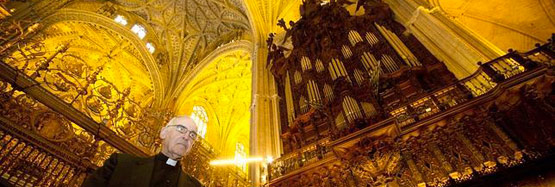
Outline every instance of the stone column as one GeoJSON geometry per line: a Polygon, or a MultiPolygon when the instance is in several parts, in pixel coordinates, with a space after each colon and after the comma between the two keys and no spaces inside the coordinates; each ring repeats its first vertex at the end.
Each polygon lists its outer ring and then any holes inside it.
{"type": "MultiPolygon", "coordinates": [[[[256,44],[252,57],[253,63],[252,67],[253,83],[253,96],[251,110],[250,157],[264,157],[265,159],[269,156],[275,158],[279,157],[282,151],[281,144],[279,139],[280,129],[279,113],[278,108],[279,100],[273,75],[270,72],[266,65],[268,50],[265,45],[256,44]]],[[[268,177],[267,162],[263,162],[261,163],[254,163],[249,166],[249,178],[252,182],[252,186],[261,186],[265,182],[269,182],[261,179],[268,177]]]]}
{"type": "Polygon", "coordinates": [[[435,56],[441,61],[443,61],[447,67],[458,79],[462,79],[475,72],[478,68],[477,61],[485,62],[505,54],[500,49],[489,42],[460,23],[447,17],[439,8],[430,8],[429,4],[421,0],[384,0],[395,14],[394,19],[400,23],[404,24],[408,32],[412,34],[435,56]]]}

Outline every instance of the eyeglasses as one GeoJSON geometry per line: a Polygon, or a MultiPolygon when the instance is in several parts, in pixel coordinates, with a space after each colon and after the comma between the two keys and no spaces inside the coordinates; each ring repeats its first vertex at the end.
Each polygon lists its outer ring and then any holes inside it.
{"type": "Polygon", "coordinates": [[[183,134],[187,134],[190,138],[195,139],[196,139],[197,135],[198,134],[194,131],[187,129],[185,126],[181,125],[168,125],[168,127],[172,127],[172,126],[176,127],[176,130],[181,133],[183,134]]]}

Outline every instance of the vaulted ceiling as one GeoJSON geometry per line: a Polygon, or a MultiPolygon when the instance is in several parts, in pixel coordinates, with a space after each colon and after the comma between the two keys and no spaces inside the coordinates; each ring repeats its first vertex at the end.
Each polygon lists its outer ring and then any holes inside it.
{"type": "MultiPolygon", "coordinates": [[[[113,1],[75,1],[67,6],[64,10],[69,18],[85,15],[95,17],[99,14],[115,22],[116,16],[122,16],[125,20],[126,24],[107,25],[103,23],[92,21],[92,25],[102,25],[118,33],[123,28],[131,32],[136,24],[142,26],[146,32],[145,37],[130,38],[140,42],[138,48],[144,48],[137,53],[144,53],[146,44],[154,46],[155,51],[150,54],[151,58],[136,58],[146,65],[145,66],[131,71],[148,71],[154,90],[154,106],[164,109],[176,110],[177,101],[187,85],[196,75],[200,71],[219,56],[230,51],[239,50],[247,50],[253,53],[255,44],[264,45],[268,34],[272,32],[277,33],[284,31],[276,25],[279,19],[283,18],[287,21],[299,19],[299,6],[302,0],[280,0],[276,1],[260,0],[117,0],[113,1]]],[[[95,31],[91,30],[89,35],[93,35],[95,31]]],[[[124,80],[115,78],[115,82],[124,80]]],[[[103,45],[101,40],[97,45],[103,45]]],[[[66,17],[57,15],[52,17],[66,17]]],[[[51,29],[47,31],[57,32],[51,29]]],[[[135,53],[136,57],[141,56],[135,53]]],[[[59,18],[63,20],[67,18],[59,18]]],[[[93,20],[98,18],[88,19],[93,20]]]]}
{"type": "Polygon", "coordinates": [[[504,51],[510,48],[522,51],[526,51],[534,48],[534,43],[544,43],[555,31],[555,2],[552,0],[501,0],[490,1],[470,0],[427,0],[431,6],[440,8],[444,12],[451,18],[458,21],[476,33],[485,38],[504,51]]]}
{"type": "Polygon", "coordinates": [[[164,84],[163,87],[164,98],[160,98],[163,104],[170,104],[174,98],[178,96],[187,82],[183,82],[195,66],[200,62],[220,45],[232,42],[233,40],[248,39],[248,33],[250,29],[245,9],[241,2],[232,0],[151,0],[147,1],[131,0],[118,0],[114,2],[119,11],[129,13],[128,15],[138,22],[147,26],[147,31],[153,34],[152,38],[157,45],[157,49],[162,50],[158,55],[161,66],[160,68],[163,75],[164,84]]]}

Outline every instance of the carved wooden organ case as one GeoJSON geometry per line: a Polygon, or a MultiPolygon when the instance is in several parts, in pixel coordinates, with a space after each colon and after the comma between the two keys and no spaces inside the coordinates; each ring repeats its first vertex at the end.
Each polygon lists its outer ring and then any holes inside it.
{"type": "MultiPolygon", "coordinates": [[[[267,41],[269,48],[268,63],[276,80],[280,102],[281,138],[283,142],[284,153],[288,153],[308,144],[328,137],[333,139],[366,127],[395,113],[393,109],[433,90],[457,81],[442,62],[438,61],[415,37],[410,35],[402,25],[394,21],[392,13],[387,4],[377,1],[367,1],[356,8],[365,12],[361,15],[351,15],[344,5],[336,2],[325,4],[310,0],[303,3],[300,9],[302,18],[296,22],[290,22],[288,27],[283,20],[277,24],[287,30],[283,42],[276,42],[272,33],[267,41]]],[[[419,110],[410,107],[405,110],[419,110]]]]}

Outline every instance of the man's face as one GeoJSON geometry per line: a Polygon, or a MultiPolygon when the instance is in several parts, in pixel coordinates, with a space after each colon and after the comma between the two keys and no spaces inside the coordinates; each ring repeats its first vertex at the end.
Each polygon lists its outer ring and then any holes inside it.
{"type": "Polygon", "coordinates": [[[178,155],[181,157],[187,154],[190,150],[195,140],[196,139],[190,136],[190,131],[197,132],[197,127],[195,123],[189,118],[175,118],[172,122],[172,124],[170,124],[163,129],[160,135],[163,142],[163,149],[167,149],[168,152],[174,154],[178,155]],[[179,125],[185,127],[185,130],[179,125]],[[182,132],[178,131],[182,129],[182,132]]]}

